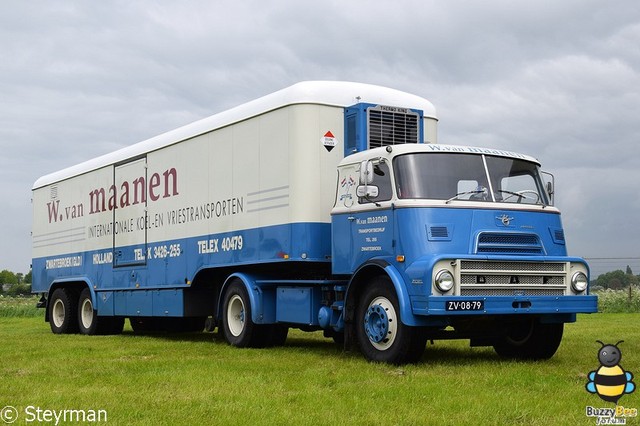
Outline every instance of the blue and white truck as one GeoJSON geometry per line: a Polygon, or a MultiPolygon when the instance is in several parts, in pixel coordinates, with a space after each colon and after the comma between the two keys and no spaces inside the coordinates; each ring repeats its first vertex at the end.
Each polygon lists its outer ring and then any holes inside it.
{"type": "Polygon", "coordinates": [[[589,268],[582,258],[568,257],[559,210],[553,206],[553,178],[542,173],[537,159],[506,150],[437,144],[437,119],[433,105],[421,97],[388,88],[349,82],[303,82],[189,125],[38,179],[33,186],[33,291],[42,295],[40,306],[47,308],[45,317],[54,333],[115,334],[122,332],[127,317],[134,332],[166,330],[191,331],[217,327],[229,344],[240,347],[261,347],[284,344],[289,328],[319,332],[348,348],[358,347],[368,360],[396,363],[414,362],[422,356],[428,339],[469,339],[472,345],[493,346],[501,357],[541,359],[552,357],[561,342],[564,323],[576,321],[576,314],[597,312],[597,297],[589,294],[589,268]]]}

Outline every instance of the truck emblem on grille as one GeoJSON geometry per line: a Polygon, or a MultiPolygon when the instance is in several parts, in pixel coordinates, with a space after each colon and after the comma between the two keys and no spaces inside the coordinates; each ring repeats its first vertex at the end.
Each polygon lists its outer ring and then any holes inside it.
{"type": "Polygon", "coordinates": [[[504,214],[501,216],[495,217],[505,226],[510,226],[510,222],[515,219],[514,218],[507,215],[508,214],[504,214]]]}

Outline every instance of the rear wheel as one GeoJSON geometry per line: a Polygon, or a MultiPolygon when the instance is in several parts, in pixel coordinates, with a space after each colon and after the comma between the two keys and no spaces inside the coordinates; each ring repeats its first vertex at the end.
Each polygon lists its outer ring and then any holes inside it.
{"type": "Polygon", "coordinates": [[[83,334],[89,335],[106,334],[118,334],[122,332],[124,324],[124,318],[120,317],[99,317],[94,307],[90,290],[86,287],[81,293],[79,298],[77,311],[78,315],[78,321],[79,331],[83,334]]]}
{"type": "Polygon", "coordinates": [[[53,333],[58,334],[69,334],[78,332],[77,305],[77,294],[71,290],[66,288],[58,288],[53,293],[49,301],[48,309],[50,326],[53,333]]]}
{"type": "Polygon", "coordinates": [[[388,277],[380,276],[373,279],[370,285],[364,292],[358,304],[356,315],[356,333],[360,348],[363,354],[368,360],[396,364],[401,364],[415,362],[419,360],[424,352],[426,341],[426,336],[420,328],[407,326],[401,322],[399,315],[399,305],[397,296],[388,277]]]}
{"type": "Polygon", "coordinates": [[[500,338],[494,345],[494,349],[498,355],[505,358],[539,360],[552,358],[561,343],[564,323],[541,323],[536,319],[531,320],[519,322],[510,327],[506,335],[500,338]]]}

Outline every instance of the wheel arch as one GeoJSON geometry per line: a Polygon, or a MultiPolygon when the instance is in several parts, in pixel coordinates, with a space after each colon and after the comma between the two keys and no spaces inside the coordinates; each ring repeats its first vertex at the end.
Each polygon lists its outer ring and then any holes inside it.
{"type": "Polygon", "coordinates": [[[80,278],[71,278],[59,280],[54,280],[50,286],[48,292],[47,303],[45,307],[45,321],[49,323],[49,304],[51,296],[57,289],[65,288],[74,291],[76,298],[76,302],[80,294],[85,288],[89,288],[91,294],[93,306],[95,307],[97,301],[95,291],[89,279],[85,277],[80,278]]]}
{"type": "Polygon", "coordinates": [[[404,325],[415,326],[420,325],[412,312],[411,307],[410,298],[402,276],[395,266],[383,259],[375,259],[361,266],[353,275],[349,283],[345,297],[345,319],[349,322],[353,321],[358,300],[361,296],[368,282],[373,278],[379,276],[386,276],[390,279],[398,298],[400,319],[404,325]]]}
{"type": "Polygon", "coordinates": [[[227,289],[234,281],[238,280],[243,284],[247,291],[251,310],[252,321],[256,324],[263,324],[275,322],[275,299],[270,304],[268,300],[265,300],[266,296],[265,291],[257,283],[257,278],[249,274],[242,272],[237,272],[228,276],[221,287],[216,305],[217,311],[217,322],[222,319],[223,312],[224,298],[227,289]],[[268,309],[270,305],[273,309],[268,309]]]}

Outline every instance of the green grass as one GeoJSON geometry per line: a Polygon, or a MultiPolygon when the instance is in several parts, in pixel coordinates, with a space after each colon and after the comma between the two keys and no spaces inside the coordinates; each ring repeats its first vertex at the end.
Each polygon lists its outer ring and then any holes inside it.
{"type": "Polygon", "coordinates": [[[39,299],[37,296],[20,296],[16,297],[3,295],[0,295],[0,318],[5,317],[41,317],[44,315],[44,311],[35,307],[39,299]]]}
{"type": "MultiPolygon", "coordinates": [[[[356,353],[344,353],[319,333],[292,331],[286,345],[280,348],[243,350],[230,347],[215,334],[135,336],[127,325],[122,336],[53,335],[41,317],[0,317],[0,407],[11,405],[17,408],[21,416],[15,424],[25,425],[25,407],[31,406],[54,410],[77,409],[107,410],[109,425],[238,424],[279,425],[302,424],[438,424],[511,424],[538,425],[595,424],[595,419],[585,417],[585,406],[613,407],[585,391],[586,375],[599,367],[596,340],[614,343],[622,339],[622,366],[640,377],[640,333],[637,314],[596,314],[579,316],[577,323],[566,325],[564,341],[555,357],[546,362],[516,362],[500,360],[490,348],[469,348],[466,341],[437,342],[428,346],[420,364],[400,367],[369,363],[356,353]]],[[[621,397],[620,405],[639,408],[637,393],[621,397]]]]}

